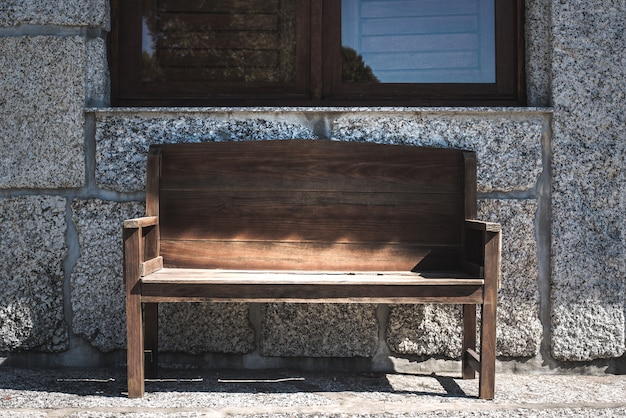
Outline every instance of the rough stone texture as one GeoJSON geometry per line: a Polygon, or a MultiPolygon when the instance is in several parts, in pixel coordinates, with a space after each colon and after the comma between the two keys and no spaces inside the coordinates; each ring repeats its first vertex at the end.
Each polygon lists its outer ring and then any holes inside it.
{"type": "Polygon", "coordinates": [[[109,28],[109,0],[66,0],[53,2],[44,0],[1,0],[0,5],[0,27],[23,25],[46,25],[98,27],[109,28]]]}
{"type": "Polygon", "coordinates": [[[65,198],[29,196],[0,200],[0,294],[0,352],[5,351],[31,350],[40,351],[60,351],[66,349],[68,344],[68,328],[64,321],[63,300],[63,280],[62,263],[68,252],[65,243],[66,224],[65,219],[65,198]]]}
{"type": "Polygon", "coordinates": [[[539,315],[538,267],[535,221],[538,203],[534,200],[485,200],[479,200],[479,218],[488,221],[498,222],[502,225],[503,239],[502,286],[498,295],[497,334],[497,354],[501,356],[516,357],[529,357],[539,354],[543,331],[539,315]]]}
{"type": "Polygon", "coordinates": [[[548,106],[550,103],[550,36],[550,7],[551,0],[526,0],[525,18],[526,60],[527,102],[529,106],[548,106]]]}
{"type": "MultiPolygon", "coordinates": [[[[123,280],[122,220],[142,215],[144,211],[143,205],[138,203],[116,203],[95,200],[74,200],[72,207],[80,245],[80,256],[71,275],[73,317],[73,331],[77,334],[83,336],[94,346],[105,352],[126,347],[125,295],[123,280]]],[[[248,323],[247,306],[239,304],[188,304],[176,306],[164,304],[161,310],[160,334],[161,348],[166,351],[178,351],[195,353],[212,351],[225,352],[248,352],[253,348],[254,336],[248,323]]]]}
{"type": "Polygon", "coordinates": [[[262,311],[262,324],[260,348],[261,355],[268,356],[340,357],[372,357],[376,351],[378,339],[378,324],[375,305],[361,304],[303,304],[273,303],[264,305],[262,311]]]}
{"type": "Polygon", "coordinates": [[[85,102],[87,107],[104,106],[110,104],[110,81],[108,68],[107,51],[107,47],[105,41],[100,38],[87,40],[86,47],[87,64],[86,71],[86,98],[85,102]]]}
{"type": "Polygon", "coordinates": [[[484,192],[498,191],[527,190],[534,188],[542,168],[541,139],[545,123],[541,117],[527,115],[521,119],[508,116],[464,115],[390,115],[373,113],[364,115],[360,114],[343,116],[334,121],[332,129],[332,139],[407,144],[450,148],[454,147],[477,151],[479,191],[484,192]]]}
{"type": "Polygon", "coordinates": [[[193,116],[176,114],[151,117],[132,116],[98,116],[96,138],[97,144],[96,165],[96,179],[99,186],[105,189],[127,192],[144,190],[146,156],[150,144],[161,143],[196,142],[309,138],[315,137],[312,129],[303,122],[281,119],[276,117],[232,118],[227,114],[217,115],[201,115],[193,116]]]}
{"type": "MultiPolygon", "coordinates": [[[[542,326],[539,319],[539,308],[537,278],[537,253],[534,224],[536,205],[535,200],[480,200],[479,219],[501,222],[503,232],[502,288],[498,295],[497,340],[497,352],[498,356],[517,357],[530,357],[538,354],[542,335],[542,326]]],[[[387,333],[387,342],[392,352],[400,354],[458,357],[461,353],[461,311],[459,306],[433,305],[391,305],[387,333]]]]}
{"type": "Polygon", "coordinates": [[[431,356],[445,356],[451,358],[456,358],[460,356],[462,343],[462,328],[461,321],[462,313],[459,305],[391,305],[387,333],[387,343],[392,352],[404,355],[409,354],[431,356]]]}
{"type": "Polygon", "coordinates": [[[83,112],[85,89],[85,46],[83,38],[73,37],[60,38],[54,37],[9,37],[0,39],[0,125],[0,147],[3,151],[0,167],[0,188],[22,187],[45,188],[81,187],[84,182],[83,112]]]}
{"type": "Polygon", "coordinates": [[[588,360],[621,356],[625,353],[626,245],[624,192],[626,188],[624,127],[626,123],[626,71],[625,2],[611,1],[591,5],[589,1],[576,0],[552,3],[553,34],[553,73],[554,131],[552,165],[553,178],[552,201],[552,355],[559,360],[588,360]]]}
{"type": "Polygon", "coordinates": [[[160,304],[159,329],[159,348],[163,351],[184,352],[196,354],[210,352],[233,353],[248,353],[255,349],[254,332],[248,320],[248,305],[240,303],[191,303],[177,304],[160,304]]]}
{"type": "Polygon", "coordinates": [[[73,220],[77,230],[80,249],[80,256],[71,274],[71,293],[72,309],[74,314],[72,326],[74,333],[83,336],[93,345],[103,351],[125,348],[126,335],[125,312],[125,292],[123,280],[122,220],[142,215],[144,211],[143,205],[136,203],[115,203],[95,200],[77,200],[72,202],[73,220]]]}

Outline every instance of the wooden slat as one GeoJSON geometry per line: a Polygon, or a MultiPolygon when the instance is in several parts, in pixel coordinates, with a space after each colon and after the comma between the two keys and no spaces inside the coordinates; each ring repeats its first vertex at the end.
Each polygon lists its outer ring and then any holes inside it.
{"type": "MultiPolygon", "coordinates": [[[[331,161],[310,161],[310,170],[302,164],[297,165],[277,162],[276,172],[260,165],[260,160],[252,161],[248,166],[235,162],[217,162],[211,167],[198,166],[198,172],[187,169],[183,160],[177,163],[180,167],[175,167],[173,163],[165,167],[168,173],[164,176],[162,190],[229,190],[233,191],[250,190],[264,191],[281,189],[286,190],[331,191],[348,191],[402,193],[463,194],[459,169],[431,166],[449,179],[444,181],[435,179],[436,176],[425,167],[415,167],[410,163],[385,168],[383,160],[376,162],[355,162],[352,168],[347,160],[342,164],[335,164],[331,161]],[[368,170],[380,170],[379,175],[372,175],[368,178],[368,170]],[[178,168],[185,169],[186,173],[171,173],[178,168]],[[385,177],[384,170],[390,170],[389,176],[385,177]],[[342,174],[339,170],[350,170],[355,169],[342,174]],[[279,169],[284,169],[282,177],[279,169]],[[212,181],[201,181],[208,178],[212,181]]],[[[192,164],[196,163],[196,157],[186,162],[192,164]]],[[[273,162],[265,161],[268,166],[273,162]]]]}
{"type": "Polygon", "coordinates": [[[474,350],[472,349],[467,349],[463,354],[464,358],[467,363],[472,369],[476,371],[480,371],[481,369],[481,363],[479,354],[474,350]]]}
{"type": "Polygon", "coordinates": [[[461,265],[461,269],[471,275],[478,277],[484,277],[484,267],[481,265],[476,264],[466,260],[462,260],[460,264],[461,265]]]}
{"type": "Polygon", "coordinates": [[[145,228],[142,228],[143,241],[144,251],[144,261],[152,259],[159,256],[159,229],[157,225],[145,228]]]}
{"type": "Polygon", "coordinates": [[[252,187],[262,190],[279,188],[286,189],[335,191],[407,192],[464,193],[462,155],[458,150],[442,149],[429,149],[364,143],[360,144],[319,140],[315,141],[287,141],[265,141],[242,144],[234,142],[203,144],[165,145],[160,146],[165,154],[163,168],[163,189],[178,189],[182,188],[248,190],[252,187]]]}
{"type": "Polygon", "coordinates": [[[472,152],[463,152],[464,166],[464,173],[465,219],[473,219],[477,217],[477,163],[476,154],[472,152]]]}
{"type": "Polygon", "coordinates": [[[330,271],[286,270],[243,270],[163,268],[143,278],[141,283],[166,284],[198,284],[213,285],[224,284],[251,285],[274,284],[297,285],[303,284],[344,285],[411,285],[415,286],[434,285],[448,286],[465,285],[484,285],[484,280],[480,278],[472,278],[463,272],[457,271],[430,273],[416,273],[404,271],[358,271],[352,272],[330,271]]]}
{"type": "Polygon", "coordinates": [[[163,259],[162,255],[157,257],[153,258],[144,262],[140,265],[141,276],[146,276],[159,270],[163,268],[163,259]]]}
{"type": "Polygon", "coordinates": [[[153,283],[146,281],[143,285],[142,298],[144,302],[210,301],[265,302],[305,302],[330,303],[480,303],[483,297],[481,285],[405,285],[371,285],[362,283],[353,285],[346,284],[338,285],[316,283],[290,284],[275,284],[268,282],[261,284],[252,284],[160,283],[153,283]]]}
{"type": "Polygon", "coordinates": [[[161,235],[164,240],[216,239],[310,241],[369,242],[423,242],[433,245],[460,245],[462,237],[462,195],[430,195],[420,194],[312,192],[291,190],[270,192],[266,191],[233,192],[229,191],[202,192],[190,191],[166,191],[161,192],[161,235]]]}
{"type": "Polygon", "coordinates": [[[438,247],[430,248],[412,244],[377,244],[373,243],[351,244],[327,242],[290,242],[206,241],[177,241],[165,240],[160,243],[165,267],[215,268],[234,269],[276,270],[332,270],[355,271],[390,270],[394,271],[433,270],[437,268],[454,269],[453,260],[460,259],[460,247],[438,247]]]}
{"type": "Polygon", "coordinates": [[[162,163],[161,152],[159,148],[150,148],[147,159],[147,171],[146,196],[146,214],[149,216],[159,217],[159,196],[161,185],[161,169],[162,163]]]}

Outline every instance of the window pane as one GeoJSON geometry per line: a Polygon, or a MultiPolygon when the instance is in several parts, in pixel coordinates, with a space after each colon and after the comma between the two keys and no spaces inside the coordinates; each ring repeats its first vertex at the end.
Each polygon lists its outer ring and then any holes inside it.
{"type": "Polygon", "coordinates": [[[348,82],[418,83],[495,83],[495,47],[494,0],[342,0],[342,80],[348,82]]]}
{"type": "Polygon", "coordinates": [[[142,67],[141,78],[144,83],[190,81],[216,83],[230,82],[261,83],[291,82],[295,80],[296,26],[296,0],[143,0],[142,25],[142,67]]]}

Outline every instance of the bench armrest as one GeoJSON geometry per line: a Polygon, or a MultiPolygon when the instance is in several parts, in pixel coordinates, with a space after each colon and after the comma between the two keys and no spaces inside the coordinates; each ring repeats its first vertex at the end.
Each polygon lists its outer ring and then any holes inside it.
{"type": "Polygon", "coordinates": [[[501,286],[501,259],[502,229],[501,224],[471,219],[465,220],[465,228],[464,259],[467,264],[476,268],[484,278],[486,285],[495,285],[498,290],[501,286]]]}
{"type": "Polygon", "coordinates": [[[158,216],[147,216],[125,220],[123,223],[124,255],[124,276],[126,283],[136,283],[140,278],[160,269],[163,267],[163,259],[160,255],[159,230],[158,216]]]}
{"type": "Polygon", "coordinates": [[[125,220],[123,224],[124,228],[142,228],[147,227],[154,226],[158,225],[158,216],[146,216],[148,217],[143,217],[125,220]]]}
{"type": "Polygon", "coordinates": [[[475,230],[485,231],[492,232],[497,232],[501,231],[501,225],[498,223],[488,222],[479,220],[469,219],[464,221],[467,228],[475,230]]]}

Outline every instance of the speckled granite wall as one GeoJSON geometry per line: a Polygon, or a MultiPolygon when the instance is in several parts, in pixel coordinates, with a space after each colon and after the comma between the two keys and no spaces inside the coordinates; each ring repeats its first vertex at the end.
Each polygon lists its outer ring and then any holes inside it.
{"type": "Polygon", "coordinates": [[[60,351],[68,348],[68,329],[64,321],[63,302],[63,261],[67,254],[64,237],[66,231],[65,208],[65,199],[58,197],[36,196],[25,196],[17,198],[0,198],[0,252],[2,259],[0,266],[0,282],[2,286],[0,292],[0,352],[16,350],[60,351]]]}
{"type": "Polygon", "coordinates": [[[552,211],[552,325],[551,344],[553,357],[563,360],[584,360],[618,357],[625,353],[626,268],[625,196],[626,190],[626,130],[626,3],[622,1],[595,2],[576,0],[554,3],[552,13],[554,27],[552,92],[554,108],[552,211]]]}
{"type": "MultiPolygon", "coordinates": [[[[109,25],[108,0],[50,2],[46,1],[8,0],[0,3],[0,284],[0,352],[61,352],[59,360],[51,360],[55,364],[71,364],[77,357],[73,343],[70,274],[77,256],[78,239],[72,220],[71,202],[75,197],[87,194],[85,131],[85,104],[102,105],[108,102],[108,72],[106,65],[105,31],[109,25]]],[[[97,274],[92,274],[90,282],[97,280],[97,274]]]]}
{"type": "Polygon", "coordinates": [[[3,0],[0,4],[0,27],[7,27],[21,25],[50,25],[90,27],[103,27],[108,26],[109,16],[109,0],[66,0],[55,2],[44,0],[3,0]]]}
{"type": "Polygon", "coordinates": [[[82,187],[84,180],[84,159],[83,112],[85,92],[84,70],[85,64],[85,40],[79,37],[60,38],[47,36],[32,37],[14,37],[0,38],[0,79],[2,83],[2,94],[0,98],[0,148],[11,152],[3,151],[0,169],[0,188],[22,188],[26,187],[53,188],[82,187]],[[58,97],[63,91],[63,98],[58,97]]]}
{"type": "MultiPolygon", "coordinates": [[[[10,359],[23,351],[28,358],[38,352],[57,353],[53,364],[98,364],[98,360],[83,360],[79,354],[105,358],[103,353],[123,353],[125,341],[120,232],[121,219],[142,213],[146,151],[151,143],[313,138],[467,148],[477,151],[481,218],[503,223],[503,285],[499,295],[497,352],[500,357],[521,359],[530,368],[573,366],[582,361],[623,356],[625,349],[625,284],[626,147],[623,137],[626,111],[626,42],[624,34],[625,2],[526,0],[526,59],[528,105],[552,107],[519,109],[365,109],[361,108],[205,109],[108,109],[110,81],[107,66],[106,36],[110,26],[108,0],[49,2],[36,0],[0,1],[0,281],[0,350],[10,359]]],[[[192,304],[161,307],[161,345],[166,351],[192,353],[234,353],[254,367],[265,358],[295,358],[292,366],[313,357],[366,357],[392,368],[380,358],[420,359],[424,356],[454,358],[459,355],[460,325],[457,306],[292,305],[192,304]],[[190,322],[202,332],[188,333],[190,322]]]]}
{"type": "Polygon", "coordinates": [[[73,318],[72,325],[73,332],[84,337],[93,345],[104,351],[125,348],[125,304],[121,242],[122,236],[121,221],[142,215],[145,206],[138,203],[119,203],[90,199],[72,201],[73,222],[77,232],[80,256],[72,270],[70,281],[73,318]]]}

